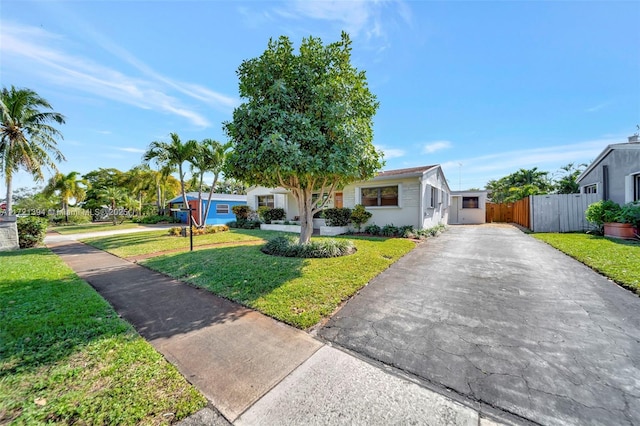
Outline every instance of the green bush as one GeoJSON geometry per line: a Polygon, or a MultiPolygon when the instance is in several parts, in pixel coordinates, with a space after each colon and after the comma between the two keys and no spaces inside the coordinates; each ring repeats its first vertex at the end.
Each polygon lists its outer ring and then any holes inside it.
{"type": "Polygon", "coordinates": [[[327,226],[347,226],[350,222],[352,210],[348,208],[330,208],[323,211],[323,217],[325,218],[327,226]]]}
{"type": "Polygon", "coordinates": [[[416,231],[412,225],[405,225],[407,226],[402,226],[398,228],[398,235],[403,238],[415,238],[417,235],[416,231]]]}
{"type": "Polygon", "coordinates": [[[640,202],[631,202],[633,203],[628,203],[622,206],[620,212],[618,216],[618,221],[622,223],[630,223],[635,227],[640,228],[640,202]]]}
{"type": "Polygon", "coordinates": [[[365,207],[361,204],[357,204],[352,211],[350,219],[352,223],[354,223],[359,233],[361,229],[361,226],[365,223],[372,217],[372,212],[366,211],[365,207]]]}
{"type": "Polygon", "coordinates": [[[383,226],[380,232],[381,236],[392,237],[397,236],[399,233],[399,229],[395,226],[393,224],[390,224],[383,226]]]}
{"type": "Polygon", "coordinates": [[[326,239],[313,240],[306,244],[300,245],[296,237],[288,236],[282,236],[269,240],[261,249],[262,252],[271,255],[288,257],[309,258],[327,258],[344,256],[354,253],[356,249],[352,241],[340,239],[326,239]]]}
{"type": "Polygon", "coordinates": [[[237,221],[244,220],[248,219],[252,211],[250,207],[247,205],[237,205],[232,207],[232,212],[235,214],[237,221]]]}
{"type": "Polygon", "coordinates": [[[435,226],[430,228],[423,229],[416,231],[416,235],[419,237],[423,238],[428,237],[433,237],[437,235],[437,234],[445,229],[446,229],[445,225],[439,224],[435,226]]]}
{"type": "Polygon", "coordinates": [[[17,228],[20,248],[28,248],[35,247],[43,243],[48,223],[47,219],[34,216],[27,216],[17,218],[17,228]]]}
{"type": "Polygon", "coordinates": [[[260,228],[261,221],[257,220],[241,219],[243,220],[237,220],[235,224],[236,229],[237,228],[246,229],[255,229],[260,228]]]}
{"type": "Polygon", "coordinates": [[[286,217],[286,213],[284,209],[282,208],[274,208],[270,210],[270,219],[271,221],[276,220],[284,220],[286,217]]]}
{"type": "Polygon", "coordinates": [[[179,219],[171,216],[159,215],[150,215],[146,216],[136,216],[132,218],[132,222],[136,223],[147,224],[170,223],[177,223],[181,221],[179,219]]]}
{"type": "Polygon", "coordinates": [[[375,224],[372,224],[365,227],[365,233],[375,236],[381,235],[380,234],[381,230],[380,226],[379,226],[375,224]]]}
{"type": "MultiPolygon", "coordinates": [[[[220,232],[224,232],[228,231],[230,227],[226,225],[207,225],[200,228],[193,227],[193,235],[195,236],[208,234],[212,234],[220,232]]],[[[186,226],[180,227],[173,227],[168,230],[169,235],[174,236],[188,236],[190,233],[190,227],[186,226]]]]}
{"type": "Polygon", "coordinates": [[[258,217],[259,217],[261,221],[265,223],[269,223],[271,222],[269,213],[271,209],[271,207],[265,206],[259,206],[257,210],[258,217]]]}
{"type": "Polygon", "coordinates": [[[600,200],[588,206],[585,212],[585,217],[587,221],[597,226],[600,232],[602,232],[604,223],[614,222],[618,221],[618,217],[622,211],[621,207],[616,203],[610,200],[605,200],[607,201],[600,200]]]}

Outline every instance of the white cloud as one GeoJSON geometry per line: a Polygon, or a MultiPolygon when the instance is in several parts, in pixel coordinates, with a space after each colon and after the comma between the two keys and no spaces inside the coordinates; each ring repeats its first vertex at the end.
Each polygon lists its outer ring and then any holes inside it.
{"type": "Polygon", "coordinates": [[[280,7],[275,10],[275,14],[283,18],[297,20],[301,18],[309,18],[319,20],[335,22],[353,37],[363,36],[367,39],[382,38],[386,37],[385,24],[389,19],[394,19],[397,15],[406,24],[410,24],[412,20],[411,11],[408,5],[401,0],[352,0],[348,1],[342,0],[324,0],[318,1],[298,0],[285,3],[287,8],[280,7]]]}
{"type": "Polygon", "coordinates": [[[596,112],[600,110],[605,108],[611,104],[611,102],[610,101],[606,101],[589,108],[586,109],[586,112],[596,112]]]}
{"type": "Polygon", "coordinates": [[[131,153],[144,153],[145,151],[144,149],[129,147],[126,147],[122,148],[117,148],[118,150],[131,153]]]}
{"type": "Polygon", "coordinates": [[[22,70],[28,70],[46,77],[50,81],[71,90],[76,90],[142,108],[180,116],[199,127],[209,127],[211,124],[205,116],[185,105],[172,92],[177,92],[225,111],[231,110],[240,101],[195,84],[179,82],[163,76],[142,63],[125,50],[96,35],[103,48],[133,66],[142,73],[143,77],[132,76],[77,55],[65,51],[60,46],[63,38],[34,27],[18,25],[4,21],[0,27],[0,35],[3,41],[0,45],[0,51],[6,63],[11,63],[22,70]]]}
{"type": "Polygon", "coordinates": [[[445,149],[451,148],[452,145],[450,141],[442,140],[440,141],[436,141],[427,143],[423,148],[422,151],[423,154],[429,154],[445,149]]]}
{"type": "Polygon", "coordinates": [[[503,177],[522,168],[529,169],[536,167],[540,170],[554,173],[561,167],[569,163],[589,163],[597,157],[607,145],[622,142],[618,137],[610,139],[599,139],[570,144],[548,147],[509,151],[484,155],[476,157],[455,159],[441,164],[446,176],[454,182],[457,190],[457,176],[462,175],[463,188],[474,187],[483,187],[489,180],[503,177]]]}
{"type": "Polygon", "coordinates": [[[383,151],[385,159],[389,159],[398,158],[405,156],[406,152],[404,150],[395,148],[389,148],[382,146],[376,146],[376,149],[383,151]]]}

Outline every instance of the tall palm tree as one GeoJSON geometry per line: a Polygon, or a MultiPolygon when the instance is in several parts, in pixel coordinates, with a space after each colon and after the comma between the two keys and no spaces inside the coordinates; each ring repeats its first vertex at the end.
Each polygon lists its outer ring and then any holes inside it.
{"type": "Polygon", "coordinates": [[[98,191],[98,195],[100,199],[107,203],[110,207],[112,217],[113,225],[117,225],[117,210],[118,204],[122,202],[126,198],[128,194],[124,191],[117,187],[108,187],[110,188],[105,188],[98,191]]]}
{"type": "Polygon", "coordinates": [[[75,198],[76,202],[83,200],[86,194],[85,186],[86,182],[80,178],[80,173],[73,171],[66,175],[58,172],[53,177],[49,179],[47,186],[44,188],[43,192],[47,197],[57,193],[61,199],[62,206],[65,216],[65,221],[68,222],[68,212],[69,202],[71,198],[75,198]]]}
{"type": "Polygon", "coordinates": [[[194,152],[197,150],[197,142],[192,140],[182,144],[182,142],[176,133],[170,133],[170,142],[158,141],[152,141],[143,156],[143,160],[148,163],[154,161],[167,169],[177,168],[180,182],[183,201],[186,205],[188,202],[185,189],[185,180],[184,163],[190,161],[193,157],[194,152]]]}
{"type": "Polygon", "coordinates": [[[6,212],[10,214],[12,206],[12,180],[14,173],[22,169],[32,174],[36,180],[43,180],[42,166],[45,166],[57,172],[56,165],[52,158],[58,163],[66,159],[56,146],[56,138],[63,135],[50,123],[65,124],[64,116],[56,112],[42,110],[52,110],[51,104],[32,90],[24,88],[18,90],[13,86],[8,89],[4,87],[0,93],[0,112],[1,116],[0,133],[0,172],[4,174],[6,186],[6,212]]]}
{"type": "Polygon", "coordinates": [[[230,144],[224,145],[217,141],[210,139],[205,139],[197,145],[197,149],[190,161],[192,173],[198,176],[199,184],[198,183],[199,192],[198,197],[199,205],[202,205],[202,193],[204,174],[209,172],[214,174],[213,182],[210,188],[206,209],[203,216],[201,208],[199,211],[198,226],[201,227],[205,225],[209,213],[212,196],[218,181],[226,156],[226,151],[230,148],[230,144]]]}

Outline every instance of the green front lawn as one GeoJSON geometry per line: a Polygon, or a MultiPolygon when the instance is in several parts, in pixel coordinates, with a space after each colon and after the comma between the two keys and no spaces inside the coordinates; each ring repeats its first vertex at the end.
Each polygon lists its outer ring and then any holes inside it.
{"type": "Polygon", "coordinates": [[[640,242],[611,239],[593,235],[573,233],[560,234],[550,233],[531,234],[531,235],[558,249],[599,272],[625,287],[630,288],[640,295],[640,242]]]}
{"type": "Polygon", "coordinates": [[[136,228],[140,226],[139,224],[128,221],[115,225],[111,222],[89,223],[88,224],[72,225],[50,226],[49,229],[65,235],[72,234],[106,231],[136,228]]]}
{"type": "MultiPolygon", "coordinates": [[[[123,258],[179,249],[188,250],[190,243],[189,238],[172,236],[168,235],[168,230],[153,231],[83,239],[82,241],[95,247],[109,252],[123,258]]],[[[281,235],[270,231],[232,229],[230,231],[194,236],[193,241],[194,247],[216,244],[259,241],[270,235],[281,235]]]]}
{"type": "Polygon", "coordinates": [[[205,405],[207,401],[188,382],[127,323],[119,318],[111,306],[87,284],[76,276],[59,258],[46,249],[31,249],[0,253],[0,268],[2,275],[0,282],[0,423],[29,424],[168,424],[193,413],[205,405]]]}
{"type": "MultiPolygon", "coordinates": [[[[214,293],[260,311],[277,319],[300,328],[308,328],[328,316],[344,301],[365,285],[373,278],[415,247],[415,243],[405,239],[393,239],[349,237],[355,244],[358,250],[355,254],[345,257],[324,259],[307,259],[276,257],[261,253],[260,246],[252,245],[214,247],[191,252],[168,254],[141,261],[146,266],[171,276],[209,290],[214,293]]],[[[157,252],[178,248],[188,249],[188,238],[171,237],[165,232],[149,232],[87,239],[86,243],[120,256],[125,257],[157,252]]],[[[270,231],[233,229],[227,232],[193,237],[195,246],[236,241],[262,241],[283,234],[270,231]]]]}

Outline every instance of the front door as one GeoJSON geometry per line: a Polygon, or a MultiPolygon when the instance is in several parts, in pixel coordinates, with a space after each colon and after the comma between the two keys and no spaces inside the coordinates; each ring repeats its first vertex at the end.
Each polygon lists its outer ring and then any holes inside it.
{"type": "Polygon", "coordinates": [[[451,198],[451,204],[450,217],[449,222],[452,224],[458,224],[459,222],[459,205],[461,198],[456,196],[451,198]]]}
{"type": "Polygon", "coordinates": [[[341,192],[336,192],[334,196],[334,207],[337,208],[342,208],[343,206],[343,193],[341,192]]]}

